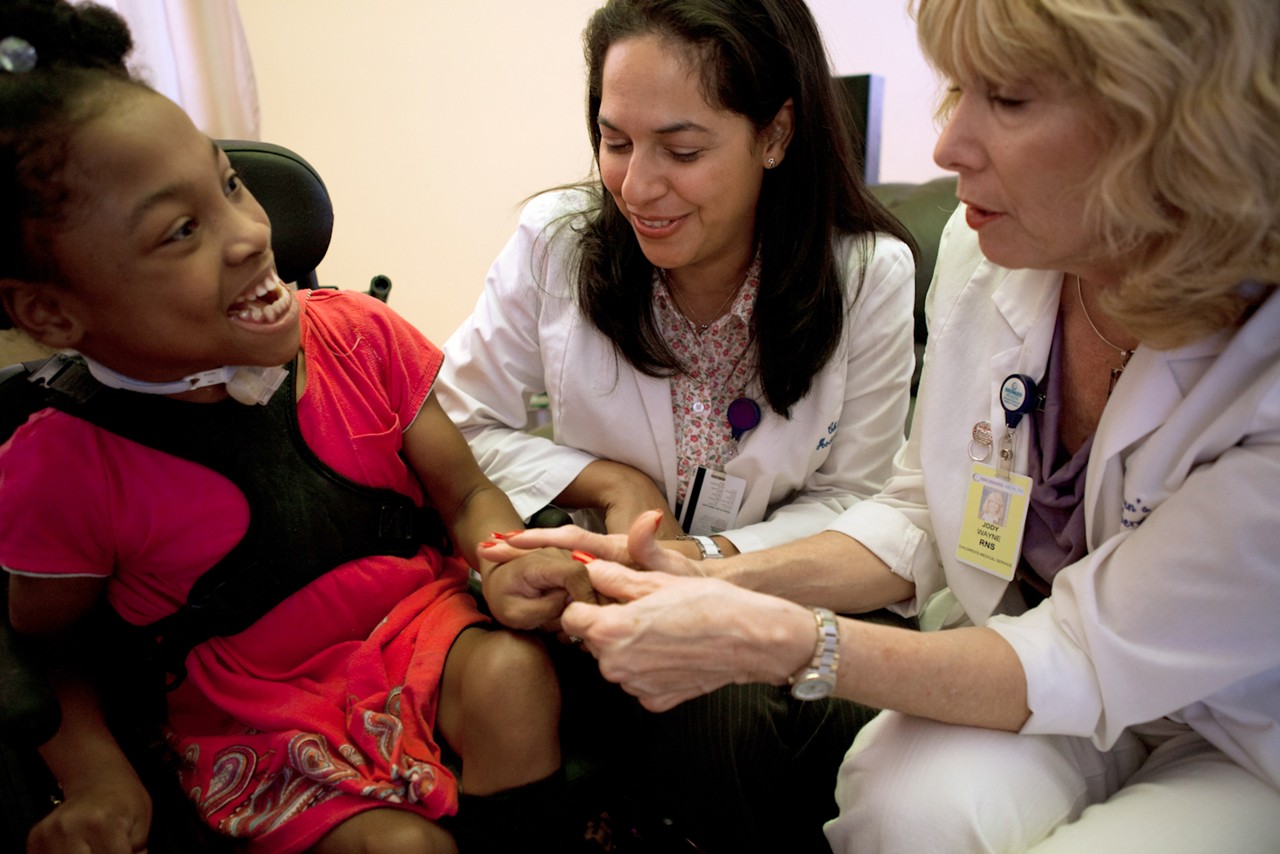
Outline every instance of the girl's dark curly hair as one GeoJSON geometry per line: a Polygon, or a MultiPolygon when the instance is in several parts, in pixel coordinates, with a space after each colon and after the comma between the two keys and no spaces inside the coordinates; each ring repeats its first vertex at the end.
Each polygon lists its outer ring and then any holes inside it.
{"type": "MultiPolygon", "coordinates": [[[[48,253],[39,251],[41,230],[35,226],[54,224],[62,216],[68,190],[62,178],[73,133],[108,107],[112,83],[144,87],[126,68],[125,59],[134,45],[127,25],[112,9],[92,4],[74,5],[64,0],[6,0],[0,11],[0,38],[18,38],[36,50],[36,65],[28,71],[0,72],[0,200],[0,278],[33,278],[50,272],[48,253]]],[[[0,310],[0,329],[12,325],[0,310]]]]}

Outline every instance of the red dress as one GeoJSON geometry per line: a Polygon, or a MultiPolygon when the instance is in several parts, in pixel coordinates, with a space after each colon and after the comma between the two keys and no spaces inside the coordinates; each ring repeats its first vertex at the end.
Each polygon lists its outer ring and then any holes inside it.
{"type": "MultiPolygon", "coordinates": [[[[305,850],[340,822],[365,809],[394,804],[432,818],[456,811],[457,785],[442,764],[433,731],[440,676],[451,644],[463,628],[484,620],[465,591],[467,566],[425,547],[414,558],[374,557],[346,563],[297,591],[243,633],[202,643],[187,657],[188,679],[169,699],[170,742],[182,760],[182,784],[209,823],[224,833],[252,840],[251,850],[286,852],[305,850]]],[[[174,610],[196,578],[236,544],[248,523],[244,497],[221,475],[115,436],[63,413],[47,411],[35,417],[0,451],[0,563],[12,571],[38,575],[68,574],[108,576],[108,597],[120,613],[135,623],[147,623],[174,610]],[[75,484],[75,500],[68,501],[67,484],[75,484]]],[[[325,463],[357,482],[421,498],[418,483],[400,455],[402,435],[426,399],[441,362],[441,353],[403,320],[373,298],[351,292],[316,291],[303,294],[302,348],[306,362],[306,390],[298,404],[299,425],[306,442],[325,463]]]]}

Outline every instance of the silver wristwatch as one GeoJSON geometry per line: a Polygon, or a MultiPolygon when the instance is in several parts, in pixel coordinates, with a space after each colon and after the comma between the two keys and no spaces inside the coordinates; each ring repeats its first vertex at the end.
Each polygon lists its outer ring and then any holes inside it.
{"type": "Polygon", "coordinates": [[[835,614],[828,608],[812,608],[817,624],[817,638],[814,655],[810,663],[790,677],[791,693],[796,699],[808,701],[825,698],[831,694],[835,688],[839,658],[839,640],[838,625],[835,614]]]}
{"type": "Polygon", "coordinates": [[[685,539],[692,540],[698,548],[700,553],[700,559],[704,560],[719,559],[726,557],[712,538],[708,536],[698,535],[690,536],[680,537],[680,539],[685,539]]]}

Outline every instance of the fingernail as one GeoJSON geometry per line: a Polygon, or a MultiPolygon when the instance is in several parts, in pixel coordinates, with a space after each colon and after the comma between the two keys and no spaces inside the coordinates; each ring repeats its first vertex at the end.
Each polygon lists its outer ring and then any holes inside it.
{"type": "Polygon", "coordinates": [[[496,540],[505,540],[508,535],[500,533],[495,532],[491,532],[490,536],[496,540]]]}
{"type": "Polygon", "coordinates": [[[596,557],[586,552],[578,550],[574,550],[571,554],[572,559],[585,564],[596,560],[596,557]]]}
{"type": "Polygon", "coordinates": [[[508,538],[525,532],[523,529],[518,529],[502,534],[497,534],[493,535],[501,539],[508,538]]]}
{"type": "Polygon", "coordinates": [[[480,547],[489,548],[496,547],[497,543],[492,541],[484,541],[479,544],[480,547]]]}

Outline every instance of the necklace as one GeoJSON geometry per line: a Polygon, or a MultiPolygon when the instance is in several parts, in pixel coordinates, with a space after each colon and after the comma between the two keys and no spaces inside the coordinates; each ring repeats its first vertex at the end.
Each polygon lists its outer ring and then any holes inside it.
{"type": "Polygon", "coordinates": [[[1124,349],[1115,344],[1102,335],[1092,320],[1083,299],[1080,276],[1075,275],[1076,287],[1078,300],[1084,317],[1089,326],[1097,337],[1105,344],[1119,353],[1121,358],[1120,367],[1111,367],[1108,394],[1111,393],[1135,351],[1134,349],[1124,349]]]}
{"type": "Polygon", "coordinates": [[[730,292],[717,309],[709,321],[703,322],[695,320],[691,315],[681,304],[673,289],[670,281],[664,271],[662,275],[663,282],[666,287],[671,298],[677,309],[697,335],[705,333],[714,322],[721,317],[730,303],[737,294],[741,284],[730,292]]]}

